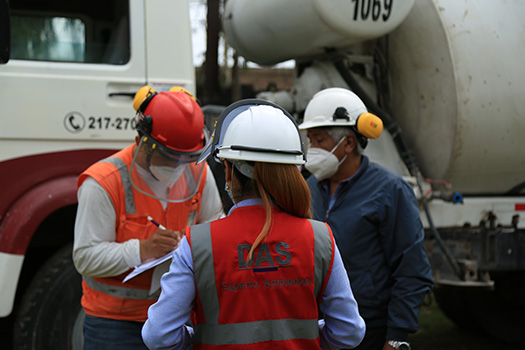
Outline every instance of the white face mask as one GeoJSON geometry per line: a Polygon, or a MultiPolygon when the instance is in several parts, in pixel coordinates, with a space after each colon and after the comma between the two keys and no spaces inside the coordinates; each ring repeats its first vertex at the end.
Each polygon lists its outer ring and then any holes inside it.
{"type": "Polygon", "coordinates": [[[184,170],[185,166],[181,165],[176,167],[164,166],[156,166],[150,165],[150,170],[156,179],[165,185],[170,188],[176,183],[182,174],[184,170]]]}
{"type": "Polygon", "coordinates": [[[320,180],[326,179],[332,177],[337,171],[340,164],[346,159],[346,154],[341,161],[333,154],[336,149],[343,141],[345,138],[344,136],[334,147],[330,152],[327,151],[321,148],[310,148],[307,152],[307,161],[304,167],[313,174],[317,178],[320,180]]]}

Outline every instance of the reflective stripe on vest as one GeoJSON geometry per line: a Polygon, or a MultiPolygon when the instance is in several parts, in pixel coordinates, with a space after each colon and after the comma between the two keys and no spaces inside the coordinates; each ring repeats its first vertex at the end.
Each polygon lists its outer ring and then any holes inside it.
{"type": "Polygon", "coordinates": [[[327,261],[330,261],[333,253],[332,250],[331,238],[328,229],[324,223],[319,221],[313,220],[309,220],[312,225],[313,230],[314,234],[315,243],[314,262],[315,260],[314,281],[315,283],[314,287],[315,295],[318,295],[322,286],[322,283],[327,275],[330,267],[329,264],[322,264],[322,261],[328,257],[327,261]],[[322,254],[326,252],[330,252],[330,255],[327,257],[322,254]]]}
{"type": "Polygon", "coordinates": [[[195,326],[195,335],[196,339],[202,339],[203,344],[216,345],[231,344],[236,345],[251,344],[264,341],[283,341],[295,338],[314,340],[318,337],[318,320],[293,320],[288,319],[284,320],[270,320],[231,324],[204,324],[195,326]]]}
{"type": "MultiPolygon", "coordinates": [[[[238,323],[218,324],[220,307],[208,308],[204,307],[203,310],[206,323],[195,325],[195,338],[206,344],[214,345],[233,344],[239,345],[244,344],[251,344],[264,341],[275,341],[297,339],[306,339],[313,340],[318,338],[318,319],[280,319],[238,323]]],[[[191,227],[191,246],[195,275],[201,276],[196,282],[197,291],[203,305],[220,305],[217,292],[210,227],[210,222],[191,227]]],[[[315,268],[314,275],[314,290],[317,295],[321,289],[330,267],[330,263],[324,265],[323,261],[331,262],[332,247],[330,234],[325,224],[314,220],[309,220],[312,225],[315,240],[314,257],[315,268]]]]}
{"type": "Polygon", "coordinates": [[[118,169],[120,173],[125,195],[125,202],[126,212],[129,214],[135,214],[136,212],[132,186],[130,178],[128,174],[128,170],[127,166],[121,158],[115,157],[110,157],[99,161],[101,162],[105,162],[109,163],[113,165],[118,169]]]}
{"type": "Polygon", "coordinates": [[[91,289],[92,289],[110,296],[122,298],[126,299],[141,300],[151,300],[158,299],[160,294],[160,290],[150,295],[148,290],[128,288],[109,285],[98,281],[90,277],[84,276],[83,279],[91,289]]]}

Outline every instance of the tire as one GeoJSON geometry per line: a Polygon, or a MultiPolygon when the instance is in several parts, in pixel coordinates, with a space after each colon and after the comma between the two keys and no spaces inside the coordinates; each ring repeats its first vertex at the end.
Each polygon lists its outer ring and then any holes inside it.
{"type": "Polygon", "coordinates": [[[525,340],[525,320],[523,316],[525,313],[523,281],[523,276],[517,275],[511,275],[495,278],[495,289],[492,291],[478,291],[470,295],[468,302],[474,316],[483,332],[495,338],[511,344],[522,344],[525,340]]]}
{"type": "Polygon", "coordinates": [[[84,315],[80,302],[82,292],[81,277],[74,267],[71,256],[72,243],[62,248],[45,263],[35,276],[28,287],[15,316],[15,321],[13,337],[13,349],[20,350],[42,350],[46,349],[63,350],[80,350],[82,346],[82,331],[84,315]]]}
{"type": "Polygon", "coordinates": [[[464,287],[437,287],[434,292],[439,305],[445,315],[461,328],[478,332],[509,344],[523,343],[525,339],[525,320],[523,316],[525,312],[525,305],[523,299],[523,288],[525,284],[524,277],[514,275],[497,278],[494,290],[479,289],[464,287]]]}
{"type": "Polygon", "coordinates": [[[436,286],[434,293],[435,298],[440,308],[446,316],[460,328],[468,330],[475,330],[478,328],[478,324],[470,308],[468,301],[468,297],[465,292],[464,288],[461,288],[453,286],[436,286]]]}

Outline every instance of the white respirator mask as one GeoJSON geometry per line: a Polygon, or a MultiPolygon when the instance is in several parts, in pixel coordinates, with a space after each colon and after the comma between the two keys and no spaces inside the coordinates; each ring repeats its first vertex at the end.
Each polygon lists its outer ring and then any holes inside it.
{"type": "Polygon", "coordinates": [[[153,175],[157,180],[165,185],[170,188],[176,183],[184,171],[185,165],[180,165],[176,167],[166,166],[158,166],[150,165],[149,169],[153,175]]]}
{"type": "Polygon", "coordinates": [[[338,169],[340,164],[346,159],[347,155],[344,156],[341,161],[333,154],[340,144],[344,141],[345,137],[343,137],[333,148],[330,152],[321,148],[310,148],[307,152],[307,161],[304,167],[313,174],[317,179],[322,180],[327,179],[331,177],[336,173],[338,169]]]}

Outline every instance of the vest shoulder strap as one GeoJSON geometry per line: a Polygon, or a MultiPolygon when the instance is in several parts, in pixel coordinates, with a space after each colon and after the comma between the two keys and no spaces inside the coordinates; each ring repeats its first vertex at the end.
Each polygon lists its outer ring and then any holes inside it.
{"type": "Polygon", "coordinates": [[[321,296],[329,276],[333,262],[334,249],[332,236],[330,230],[327,225],[323,222],[315,220],[309,220],[313,228],[315,243],[315,250],[314,255],[316,268],[314,273],[315,289],[314,287],[315,295],[319,297],[321,296]]]}
{"type": "Polygon", "coordinates": [[[115,166],[119,172],[121,179],[124,191],[125,199],[125,203],[126,213],[131,214],[135,214],[136,212],[132,186],[131,181],[128,174],[128,167],[125,162],[121,159],[117,157],[110,157],[99,161],[102,162],[106,162],[111,164],[115,166]]]}

